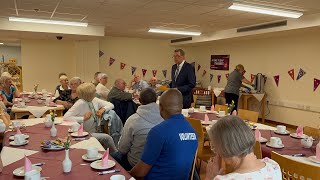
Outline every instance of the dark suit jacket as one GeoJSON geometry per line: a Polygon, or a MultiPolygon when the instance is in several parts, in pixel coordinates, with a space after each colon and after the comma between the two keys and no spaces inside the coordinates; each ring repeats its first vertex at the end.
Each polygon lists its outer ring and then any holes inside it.
{"type": "Polygon", "coordinates": [[[196,81],[195,70],[193,66],[185,61],[176,80],[176,82],[174,77],[177,67],[177,65],[176,64],[172,66],[171,76],[172,82],[170,83],[170,87],[172,88],[176,88],[182,93],[183,97],[183,108],[190,108],[191,104],[193,101],[193,96],[192,91],[196,84],[196,81]]]}

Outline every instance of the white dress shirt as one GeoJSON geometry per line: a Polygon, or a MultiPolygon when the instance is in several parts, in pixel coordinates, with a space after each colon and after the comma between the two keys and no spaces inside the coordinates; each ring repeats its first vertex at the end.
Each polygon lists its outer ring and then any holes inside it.
{"type": "Polygon", "coordinates": [[[175,81],[178,76],[185,62],[185,60],[184,60],[179,64],[177,64],[177,68],[175,74],[175,81]]]}

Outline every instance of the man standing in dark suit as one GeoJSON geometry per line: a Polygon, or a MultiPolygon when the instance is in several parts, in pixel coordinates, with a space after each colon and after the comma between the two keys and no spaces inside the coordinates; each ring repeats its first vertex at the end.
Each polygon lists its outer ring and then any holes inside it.
{"type": "Polygon", "coordinates": [[[190,108],[191,104],[193,101],[193,96],[192,91],[196,84],[196,81],[195,70],[193,66],[185,61],[185,52],[181,49],[176,49],[173,56],[175,64],[172,66],[171,77],[172,80],[170,84],[170,88],[176,88],[182,93],[183,97],[183,108],[190,108]]]}

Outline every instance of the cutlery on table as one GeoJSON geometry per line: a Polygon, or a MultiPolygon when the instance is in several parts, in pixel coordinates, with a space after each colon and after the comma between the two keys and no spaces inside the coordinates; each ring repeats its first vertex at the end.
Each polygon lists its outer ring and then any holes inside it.
{"type": "Polygon", "coordinates": [[[120,172],[120,169],[116,169],[114,170],[110,170],[106,171],[98,172],[98,175],[110,174],[111,173],[120,172]]]}

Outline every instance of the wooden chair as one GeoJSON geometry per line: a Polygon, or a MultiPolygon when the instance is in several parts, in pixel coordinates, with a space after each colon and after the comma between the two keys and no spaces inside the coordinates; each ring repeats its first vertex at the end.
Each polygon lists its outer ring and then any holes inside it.
{"type": "Polygon", "coordinates": [[[319,180],[320,176],[320,167],[315,166],[296,161],[285,157],[277,153],[272,151],[271,156],[271,158],[279,164],[281,169],[282,175],[282,179],[287,180],[298,180],[303,179],[308,180],[306,179],[313,180],[319,180]]]}
{"type": "Polygon", "coordinates": [[[189,122],[196,132],[198,136],[198,144],[197,157],[197,161],[199,158],[200,162],[198,168],[199,166],[199,171],[200,173],[201,166],[201,162],[203,161],[208,162],[209,159],[214,156],[214,153],[212,151],[210,146],[204,146],[204,134],[202,125],[200,120],[195,119],[191,118],[186,118],[188,122],[189,122]]]}
{"type": "Polygon", "coordinates": [[[256,141],[256,142],[254,146],[254,154],[256,155],[257,159],[262,159],[262,154],[261,145],[259,141],[256,141]]]}
{"type": "Polygon", "coordinates": [[[161,86],[157,88],[156,89],[156,90],[161,91],[165,91],[169,89],[171,89],[166,86],[161,86]]]}
{"type": "Polygon", "coordinates": [[[192,166],[190,180],[193,180],[194,173],[196,165],[197,155],[197,149],[194,157],[194,160],[192,166]]]}
{"type": "Polygon", "coordinates": [[[216,104],[215,107],[215,111],[220,111],[218,110],[223,111],[225,111],[227,116],[228,112],[228,106],[226,105],[222,105],[216,104]]]}
{"type": "Polygon", "coordinates": [[[320,138],[320,130],[318,129],[306,126],[305,128],[304,126],[304,134],[309,135],[307,136],[312,136],[313,138],[318,139],[320,138]]]}
{"type": "Polygon", "coordinates": [[[201,106],[211,107],[214,103],[214,95],[213,91],[202,88],[197,88],[193,90],[193,97],[194,101],[191,106],[195,108],[199,108],[201,106]]]}
{"type": "Polygon", "coordinates": [[[254,111],[251,111],[243,109],[238,109],[238,117],[239,117],[244,120],[248,120],[248,121],[257,123],[258,121],[259,113],[254,111]]]}

